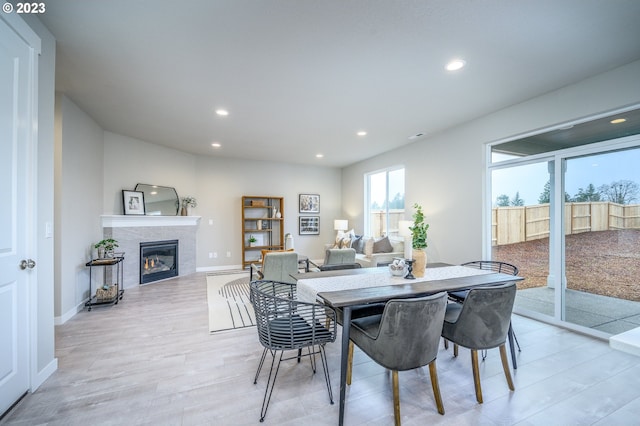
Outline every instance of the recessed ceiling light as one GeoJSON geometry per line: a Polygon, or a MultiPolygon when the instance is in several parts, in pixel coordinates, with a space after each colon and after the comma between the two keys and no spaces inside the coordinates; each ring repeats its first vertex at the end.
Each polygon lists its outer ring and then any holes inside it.
{"type": "Polygon", "coordinates": [[[228,116],[229,112],[227,110],[223,109],[218,109],[215,111],[217,115],[224,116],[228,116]]]}
{"type": "Polygon", "coordinates": [[[318,153],[320,154],[316,154],[316,158],[323,158],[324,156],[325,155],[318,153]]]}
{"type": "Polygon", "coordinates": [[[153,195],[157,195],[157,191],[151,191],[150,194],[153,195]]]}
{"type": "Polygon", "coordinates": [[[627,121],[626,120],[625,118],[617,118],[619,119],[614,119],[609,122],[612,124],[619,124],[627,121]]]}
{"type": "Polygon", "coordinates": [[[447,63],[447,64],[445,68],[449,71],[454,71],[458,70],[462,68],[466,65],[465,61],[461,59],[455,59],[447,63]]]}
{"type": "Polygon", "coordinates": [[[210,145],[215,148],[220,148],[221,146],[221,144],[217,142],[215,142],[210,145]]]}
{"type": "Polygon", "coordinates": [[[358,131],[357,134],[359,136],[366,136],[367,134],[367,132],[365,131],[358,131]]]}

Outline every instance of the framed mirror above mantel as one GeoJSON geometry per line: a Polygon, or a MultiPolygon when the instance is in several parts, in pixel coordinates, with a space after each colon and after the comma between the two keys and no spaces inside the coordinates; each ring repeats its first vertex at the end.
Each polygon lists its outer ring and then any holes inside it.
{"type": "Polygon", "coordinates": [[[144,184],[138,183],[135,188],[135,191],[139,191],[144,193],[144,202],[146,215],[151,216],[177,216],[178,214],[180,204],[177,192],[176,192],[175,188],[155,185],[144,184]]]}

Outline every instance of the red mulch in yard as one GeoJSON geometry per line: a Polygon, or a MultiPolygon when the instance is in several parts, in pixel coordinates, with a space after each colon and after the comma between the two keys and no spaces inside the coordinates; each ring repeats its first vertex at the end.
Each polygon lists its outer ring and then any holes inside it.
{"type": "MultiPolygon", "coordinates": [[[[640,230],[627,230],[588,232],[566,236],[566,271],[568,288],[600,295],[635,301],[640,301],[640,230]]],[[[524,281],[518,284],[518,289],[546,286],[549,263],[549,238],[493,247],[493,259],[512,263],[520,269],[519,275],[525,277],[524,281]]]]}

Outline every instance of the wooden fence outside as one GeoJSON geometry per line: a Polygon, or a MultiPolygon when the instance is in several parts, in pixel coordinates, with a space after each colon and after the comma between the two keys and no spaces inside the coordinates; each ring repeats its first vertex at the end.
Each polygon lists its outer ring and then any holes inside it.
{"type": "MultiPolygon", "coordinates": [[[[608,202],[575,202],[565,204],[565,234],[575,234],[583,232],[626,229],[640,229],[640,204],[626,205],[608,202]]],[[[548,237],[550,233],[550,215],[549,204],[541,204],[528,206],[498,207],[492,209],[492,245],[503,245],[533,240],[548,237]]]]}

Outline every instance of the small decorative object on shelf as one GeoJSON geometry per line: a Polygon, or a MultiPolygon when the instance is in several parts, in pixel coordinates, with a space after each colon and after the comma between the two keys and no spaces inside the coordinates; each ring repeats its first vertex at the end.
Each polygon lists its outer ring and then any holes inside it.
{"type": "Polygon", "coordinates": [[[249,242],[249,246],[252,247],[256,244],[257,240],[253,235],[250,235],[248,240],[249,242]]]}
{"type": "Polygon", "coordinates": [[[110,239],[104,239],[95,244],[94,246],[98,251],[98,259],[113,258],[114,249],[119,246],[117,241],[113,239],[109,238],[110,239]]]}
{"type": "Polygon", "coordinates": [[[189,215],[191,207],[192,208],[197,207],[197,202],[196,198],[191,196],[187,196],[182,198],[182,202],[181,215],[185,216],[189,215]]]}

